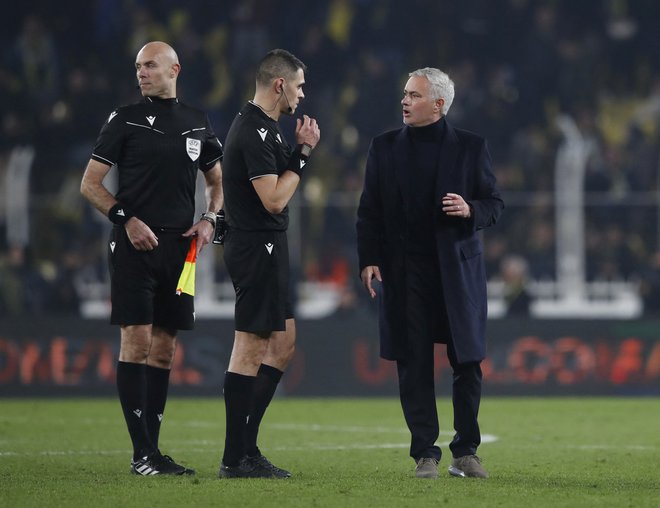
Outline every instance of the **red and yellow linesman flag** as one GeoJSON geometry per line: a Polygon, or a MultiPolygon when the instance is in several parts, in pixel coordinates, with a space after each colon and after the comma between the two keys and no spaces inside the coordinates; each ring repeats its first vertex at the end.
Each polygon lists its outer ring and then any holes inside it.
{"type": "Polygon", "coordinates": [[[195,292],[195,273],[197,252],[196,245],[196,237],[193,236],[191,242],[179,280],[177,285],[176,294],[180,295],[184,293],[194,296],[195,292]]]}

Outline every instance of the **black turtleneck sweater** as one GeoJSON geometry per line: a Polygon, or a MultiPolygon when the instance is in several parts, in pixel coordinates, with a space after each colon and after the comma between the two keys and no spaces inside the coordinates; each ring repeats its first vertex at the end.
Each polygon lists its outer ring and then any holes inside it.
{"type": "Polygon", "coordinates": [[[432,124],[421,127],[409,127],[407,130],[412,149],[412,156],[407,174],[408,174],[408,212],[407,216],[408,224],[408,234],[407,253],[433,255],[436,251],[434,229],[434,209],[437,171],[443,171],[438,166],[438,160],[446,129],[445,120],[443,118],[432,124]]]}

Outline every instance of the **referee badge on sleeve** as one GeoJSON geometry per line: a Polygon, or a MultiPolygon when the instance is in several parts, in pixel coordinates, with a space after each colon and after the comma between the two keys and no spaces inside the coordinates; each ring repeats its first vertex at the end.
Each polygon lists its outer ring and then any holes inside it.
{"type": "Polygon", "coordinates": [[[201,152],[201,140],[190,138],[186,138],[186,150],[188,155],[192,161],[196,161],[199,157],[201,152]]]}

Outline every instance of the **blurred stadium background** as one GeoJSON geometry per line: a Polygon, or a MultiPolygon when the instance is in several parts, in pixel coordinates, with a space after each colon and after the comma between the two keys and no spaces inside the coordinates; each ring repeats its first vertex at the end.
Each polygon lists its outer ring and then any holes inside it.
{"type": "MultiPolygon", "coordinates": [[[[178,97],[208,111],[217,135],[222,141],[237,110],[253,93],[254,65],[267,50],[283,46],[309,65],[302,111],[319,119],[323,138],[292,210],[291,236],[301,345],[283,391],[293,395],[373,395],[397,393],[392,366],[378,360],[375,308],[358,286],[354,222],[368,144],[372,136],[400,125],[400,96],[409,71],[429,65],[447,70],[456,83],[456,98],[447,118],[487,137],[506,208],[501,223],[484,234],[490,294],[490,356],[485,365],[486,389],[502,394],[539,393],[660,394],[660,30],[660,3],[655,0],[465,0],[461,1],[333,0],[324,1],[96,0],[90,2],[33,0],[7,5],[0,28],[0,394],[73,393],[111,393],[118,332],[107,325],[109,290],[105,243],[111,223],[85,203],[79,193],[79,182],[100,128],[115,106],[138,100],[133,63],[137,51],[147,40],[162,39],[174,45],[183,64],[178,97]]],[[[233,290],[224,269],[220,247],[208,247],[198,262],[197,291],[198,331],[183,335],[172,382],[177,393],[218,393],[232,341],[233,290]]],[[[439,387],[446,389],[447,366],[438,369],[439,387]]]]}

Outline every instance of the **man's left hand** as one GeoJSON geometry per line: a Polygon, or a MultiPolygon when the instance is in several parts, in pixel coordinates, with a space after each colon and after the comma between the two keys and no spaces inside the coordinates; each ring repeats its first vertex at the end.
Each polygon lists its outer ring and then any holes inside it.
{"type": "Polygon", "coordinates": [[[450,216],[469,219],[471,215],[471,211],[470,207],[463,198],[463,197],[458,194],[452,193],[448,193],[442,198],[443,212],[450,216]]]}
{"type": "Polygon", "coordinates": [[[183,237],[197,236],[197,255],[202,251],[203,247],[211,241],[214,233],[214,229],[212,224],[206,220],[201,220],[196,223],[188,230],[181,236],[185,236],[183,237]]]}

